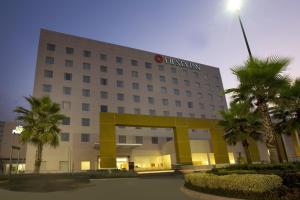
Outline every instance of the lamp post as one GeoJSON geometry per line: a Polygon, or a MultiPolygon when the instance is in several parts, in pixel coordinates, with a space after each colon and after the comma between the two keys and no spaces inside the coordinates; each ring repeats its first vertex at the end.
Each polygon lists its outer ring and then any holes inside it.
{"type": "Polygon", "coordinates": [[[228,8],[232,11],[237,13],[239,22],[242,30],[243,35],[246,45],[247,49],[250,59],[252,59],[252,54],[249,44],[246,34],[241,18],[240,14],[241,4],[241,0],[229,0],[228,4],[228,8]]]}

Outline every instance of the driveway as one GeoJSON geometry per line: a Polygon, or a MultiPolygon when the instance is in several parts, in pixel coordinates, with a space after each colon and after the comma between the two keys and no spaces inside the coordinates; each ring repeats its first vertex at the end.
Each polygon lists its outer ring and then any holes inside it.
{"type": "Polygon", "coordinates": [[[182,177],[176,176],[172,176],[168,177],[131,178],[115,179],[103,179],[91,180],[91,183],[81,188],[75,190],[69,191],[64,191],[43,193],[21,192],[16,192],[0,189],[0,195],[1,199],[16,200],[68,200],[66,199],[75,200],[164,200],[162,199],[171,200],[188,200],[193,199],[183,193],[180,189],[184,183],[182,177]]]}

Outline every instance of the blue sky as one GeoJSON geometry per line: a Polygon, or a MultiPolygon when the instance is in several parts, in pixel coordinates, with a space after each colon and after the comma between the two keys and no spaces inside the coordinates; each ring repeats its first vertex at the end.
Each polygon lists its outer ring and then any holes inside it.
{"type": "MultiPolygon", "coordinates": [[[[0,120],[14,120],[14,115],[12,111],[16,105],[26,105],[22,96],[27,96],[32,93],[38,41],[40,28],[43,28],[127,46],[168,55],[215,66],[220,68],[225,88],[237,86],[237,81],[231,73],[230,68],[243,62],[247,57],[247,52],[236,16],[226,9],[226,0],[154,0],[148,1],[140,0],[49,0],[0,0],[0,66],[1,70],[0,77],[0,120]]],[[[294,78],[300,76],[300,0],[243,0],[244,4],[241,13],[252,51],[255,56],[262,57],[274,55],[287,56],[294,59],[287,72],[294,78]]]]}

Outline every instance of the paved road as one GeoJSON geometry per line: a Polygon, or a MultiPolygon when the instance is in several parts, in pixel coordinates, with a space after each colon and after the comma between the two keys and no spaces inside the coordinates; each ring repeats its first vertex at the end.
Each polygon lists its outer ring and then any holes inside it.
{"type": "Polygon", "coordinates": [[[179,177],[154,177],[148,178],[104,179],[92,180],[89,185],[79,189],[70,191],[64,191],[43,193],[21,192],[14,192],[6,190],[0,189],[0,199],[15,200],[69,200],[67,199],[74,200],[188,200],[192,199],[180,191],[180,189],[183,185],[183,179],[179,177]]]}

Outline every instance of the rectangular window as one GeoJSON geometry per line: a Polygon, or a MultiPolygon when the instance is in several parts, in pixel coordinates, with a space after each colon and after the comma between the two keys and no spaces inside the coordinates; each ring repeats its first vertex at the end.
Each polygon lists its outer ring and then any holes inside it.
{"type": "Polygon", "coordinates": [[[71,92],[72,88],[70,87],[63,87],[63,94],[66,95],[71,95],[71,92]]]}
{"type": "Polygon", "coordinates": [[[175,89],[173,90],[175,95],[179,95],[180,94],[179,89],[175,89]]]}
{"type": "Polygon", "coordinates": [[[186,92],[186,96],[191,97],[191,91],[187,90],[186,92]]]}
{"type": "Polygon", "coordinates": [[[134,108],[134,114],[140,114],[141,112],[140,108],[134,108]]]}
{"type": "Polygon", "coordinates": [[[46,56],[45,61],[46,64],[54,64],[54,57],[46,56]]]}
{"type": "Polygon", "coordinates": [[[87,62],[83,63],[83,65],[82,65],[84,70],[91,70],[91,64],[89,63],[85,63],[87,62]]]}
{"type": "Polygon", "coordinates": [[[90,126],[90,119],[88,118],[81,118],[81,125],[84,126],[90,126]]]}
{"type": "Polygon", "coordinates": [[[103,78],[101,78],[100,81],[100,85],[107,85],[108,83],[107,79],[103,78]]]}
{"type": "Polygon", "coordinates": [[[43,84],[43,92],[51,92],[52,90],[52,85],[48,84],[43,84]]]}
{"type": "Polygon", "coordinates": [[[88,89],[82,89],[82,96],[87,97],[91,96],[90,95],[90,90],[88,89]]]}
{"type": "Polygon", "coordinates": [[[199,103],[199,105],[200,109],[204,109],[204,104],[203,103],[199,103]]]}
{"type": "Polygon", "coordinates": [[[66,110],[70,110],[71,108],[71,102],[69,101],[62,101],[62,109],[66,110]]]}
{"type": "Polygon", "coordinates": [[[197,77],[199,77],[199,73],[198,72],[194,72],[194,76],[197,77]]]}
{"type": "Polygon", "coordinates": [[[107,66],[101,65],[100,68],[100,72],[107,72],[108,70],[107,71],[107,66]]]}
{"type": "Polygon", "coordinates": [[[123,75],[123,69],[119,68],[117,68],[116,71],[117,75],[123,75]]]}
{"type": "Polygon", "coordinates": [[[175,102],[176,107],[181,107],[181,101],[177,100],[175,102]]]}
{"type": "Polygon", "coordinates": [[[151,115],[155,115],[156,113],[157,112],[153,109],[149,109],[149,114],[151,115]]]}
{"type": "Polygon", "coordinates": [[[104,91],[101,91],[100,94],[101,99],[107,99],[108,97],[108,92],[104,91]]]}
{"type": "Polygon", "coordinates": [[[89,76],[84,75],[83,78],[83,82],[86,83],[90,83],[91,81],[91,77],[89,76]]]}
{"type": "Polygon", "coordinates": [[[123,58],[118,56],[116,58],[116,63],[122,64],[121,63],[123,62],[123,58]]]}
{"type": "Polygon", "coordinates": [[[120,93],[118,93],[117,96],[117,100],[122,101],[124,100],[124,94],[120,93]]]}
{"type": "Polygon", "coordinates": [[[140,96],[134,95],[133,96],[133,101],[137,103],[140,102],[140,96]]]}
{"type": "Polygon", "coordinates": [[[163,65],[159,65],[158,67],[159,71],[164,71],[164,66],[163,65]]]}
{"type": "Polygon", "coordinates": [[[138,61],[136,60],[131,60],[131,65],[133,66],[137,66],[138,65],[138,61]]]}
{"type": "Polygon", "coordinates": [[[83,56],[85,57],[89,57],[87,58],[91,57],[91,51],[85,50],[83,52],[83,56]]]}
{"type": "Polygon", "coordinates": [[[152,74],[148,73],[146,73],[146,79],[148,80],[152,80],[152,74]]]}
{"type": "Polygon", "coordinates": [[[65,67],[73,67],[74,63],[73,64],[73,60],[65,60],[65,67]]]}
{"type": "Polygon", "coordinates": [[[90,104],[86,103],[82,103],[82,111],[89,111],[90,109],[90,104]]]}
{"type": "Polygon", "coordinates": [[[55,51],[55,44],[47,43],[47,50],[50,51],[55,51]]]}
{"type": "Polygon", "coordinates": [[[62,125],[70,125],[70,117],[64,117],[62,121],[62,125]]]}
{"type": "Polygon", "coordinates": [[[53,78],[53,71],[51,70],[44,70],[44,77],[47,78],[53,78]]]}
{"type": "Polygon", "coordinates": [[[138,76],[138,72],[137,71],[133,71],[132,72],[131,71],[132,77],[137,78],[138,76]]]}
{"type": "Polygon", "coordinates": [[[100,60],[105,61],[107,61],[107,55],[105,54],[100,54],[100,60]]]}
{"type": "Polygon", "coordinates": [[[152,63],[146,62],[145,63],[145,68],[150,69],[152,68],[152,63]]]}
{"type": "Polygon", "coordinates": [[[152,137],[152,144],[158,144],[158,137],[152,137]]]}
{"type": "Polygon", "coordinates": [[[125,113],[125,108],[123,107],[117,107],[117,112],[121,114],[124,113],[125,113]]]}
{"type": "Polygon", "coordinates": [[[60,140],[63,142],[68,142],[69,140],[69,133],[61,133],[60,136],[60,140]]]}
{"type": "Polygon", "coordinates": [[[176,68],[172,67],[171,69],[171,73],[176,74],[176,68]]]}
{"type": "Polygon", "coordinates": [[[154,104],[154,98],[152,97],[148,97],[148,103],[150,104],[154,104]]]}
{"type": "Polygon", "coordinates": [[[193,108],[193,103],[192,102],[188,102],[187,104],[188,108],[193,108]]]}
{"type": "Polygon", "coordinates": [[[180,117],[184,116],[183,115],[182,112],[177,112],[177,116],[180,117]]]}
{"type": "Polygon", "coordinates": [[[165,116],[169,116],[170,114],[170,112],[168,111],[163,111],[163,115],[165,116]]]}
{"type": "Polygon", "coordinates": [[[168,99],[162,99],[162,104],[166,106],[167,104],[168,106],[168,99]]]}
{"type": "Polygon", "coordinates": [[[72,81],[70,80],[72,80],[72,74],[70,73],[64,73],[64,80],[72,81]]]}
{"type": "Polygon", "coordinates": [[[166,94],[167,92],[167,88],[165,87],[161,87],[161,92],[162,94],[166,94]]]}
{"type": "Polygon", "coordinates": [[[153,85],[147,85],[147,90],[150,92],[154,91],[153,90],[153,85]]]}
{"type": "Polygon", "coordinates": [[[193,117],[194,119],[195,115],[194,113],[190,113],[189,115],[192,119],[193,117]]]}
{"type": "Polygon", "coordinates": [[[119,135],[118,138],[118,143],[122,144],[126,144],[126,136],[124,135],[119,135]]]}
{"type": "Polygon", "coordinates": [[[190,81],[188,80],[184,80],[185,87],[186,86],[190,86],[190,81]]]}
{"type": "Polygon", "coordinates": [[[66,54],[74,54],[74,48],[68,47],[66,47],[66,54]]]}
{"type": "Polygon", "coordinates": [[[143,136],[136,136],[135,138],[136,144],[143,144],[143,136]]]}
{"type": "Polygon", "coordinates": [[[133,84],[132,82],[132,89],[137,90],[139,89],[139,83],[134,82],[133,84]]]}
{"type": "Polygon", "coordinates": [[[89,142],[90,140],[90,134],[86,133],[82,133],[81,136],[81,142],[89,142]]]}
{"type": "Polygon", "coordinates": [[[119,80],[117,80],[116,85],[117,87],[122,88],[124,87],[124,82],[119,80]]]}
{"type": "Polygon", "coordinates": [[[81,170],[90,170],[90,161],[81,161],[81,170]]]}
{"type": "Polygon", "coordinates": [[[178,79],[176,78],[172,78],[173,85],[174,84],[178,85],[176,84],[178,84],[178,79]]]}
{"type": "Polygon", "coordinates": [[[166,80],[165,76],[160,76],[160,82],[166,82],[166,80]]]}
{"type": "Polygon", "coordinates": [[[166,140],[167,142],[172,141],[173,138],[171,137],[167,137],[166,140]]]}
{"type": "Polygon", "coordinates": [[[108,112],[108,106],[106,105],[101,105],[100,108],[100,112],[108,112]]]}
{"type": "Polygon", "coordinates": [[[201,86],[200,82],[195,82],[196,86],[200,88],[201,86]]]}
{"type": "Polygon", "coordinates": [[[214,111],[215,110],[215,106],[214,105],[210,105],[210,109],[214,111]]]}

